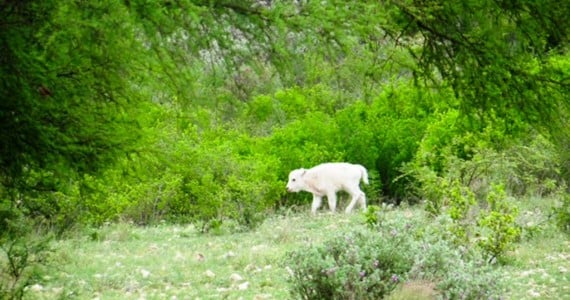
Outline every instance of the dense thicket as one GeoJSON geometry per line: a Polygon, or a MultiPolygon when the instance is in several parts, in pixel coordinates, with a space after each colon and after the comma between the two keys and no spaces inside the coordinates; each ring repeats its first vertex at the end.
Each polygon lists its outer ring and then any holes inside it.
{"type": "Polygon", "coordinates": [[[368,167],[373,182],[367,191],[371,203],[429,200],[432,211],[437,213],[453,198],[441,192],[441,186],[466,187],[485,200],[494,179],[504,183],[509,193],[553,193],[568,177],[568,129],[564,126],[568,111],[570,57],[568,51],[570,5],[563,1],[480,1],[476,2],[374,1],[145,1],[141,0],[88,2],[66,1],[0,1],[0,64],[1,71],[0,136],[0,230],[8,233],[18,218],[31,219],[64,228],[78,222],[97,224],[122,217],[144,224],[162,219],[197,222],[206,230],[230,218],[245,226],[256,226],[268,209],[283,209],[306,202],[306,195],[286,195],[283,187],[289,170],[329,161],[351,161],[368,167]],[[489,163],[506,154],[503,165],[489,163]]]}

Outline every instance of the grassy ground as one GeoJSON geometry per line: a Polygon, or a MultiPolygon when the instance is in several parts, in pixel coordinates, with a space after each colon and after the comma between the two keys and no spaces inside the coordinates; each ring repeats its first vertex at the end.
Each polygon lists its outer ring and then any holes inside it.
{"type": "Polygon", "coordinates": [[[533,198],[523,202],[523,208],[519,219],[529,225],[535,225],[537,232],[528,237],[516,246],[516,249],[512,252],[506,265],[501,268],[511,285],[507,295],[509,299],[570,299],[570,234],[560,231],[547,216],[551,210],[554,199],[533,198]]]}
{"type": "MultiPolygon", "coordinates": [[[[289,270],[283,259],[285,253],[311,243],[318,243],[338,233],[356,226],[364,226],[361,214],[348,215],[323,213],[316,217],[303,213],[286,216],[271,217],[260,227],[254,231],[242,233],[231,233],[223,228],[218,234],[200,234],[193,226],[171,225],[166,224],[150,227],[139,227],[123,223],[109,225],[96,230],[79,233],[74,237],[54,242],[54,251],[51,262],[53,271],[43,277],[41,283],[30,287],[26,294],[28,299],[55,299],[60,298],[87,299],[290,299],[287,280],[289,270]]],[[[498,267],[509,284],[504,299],[570,299],[570,236],[560,232],[548,222],[538,227],[535,235],[522,241],[510,255],[506,264],[498,267]]],[[[406,299],[406,287],[427,289],[426,293],[418,292],[426,299],[433,298],[433,283],[406,284],[397,290],[391,299],[406,299]]],[[[386,218],[425,218],[424,214],[418,209],[401,208],[386,213],[386,218]]],[[[543,216],[538,213],[528,219],[539,222],[543,216]]]]}
{"type": "Polygon", "coordinates": [[[31,298],[51,299],[60,296],[84,299],[224,299],[282,299],[288,297],[286,278],[289,272],[282,263],[283,254],[299,246],[324,239],[326,234],[359,223],[357,215],[348,216],[323,214],[317,218],[301,215],[269,218],[259,229],[252,232],[240,233],[201,234],[192,226],[161,225],[153,227],[142,228],[126,224],[114,224],[101,229],[94,233],[72,239],[59,241],[55,246],[55,261],[59,263],[56,272],[44,278],[44,285],[32,287],[30,293],[31,298]]]}

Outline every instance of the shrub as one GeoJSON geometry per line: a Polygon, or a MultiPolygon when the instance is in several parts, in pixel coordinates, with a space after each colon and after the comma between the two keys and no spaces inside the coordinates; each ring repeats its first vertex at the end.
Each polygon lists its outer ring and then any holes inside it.
{"type": "MultiPolygon", "coordinates": [[[[326,91],[317,89],[303,91],[303,94],[288,90],[286,94],[281,93],[273,99],[259,98],[250,106],[256,110],[247,112],[256,115],[262,115],[261,119],[265,120],[271,111],[281,117],[282,123],[263,139],[259,153],[277,158],[279,162],[277,169],[278,178],[285,180],[290,170],[302,167],[310,167],[326,161],[344,161],[361,164],[368,169],[371,185],[364,188],[371,203],[379,202],[380,195],[384,195],[390,201],[399,202],[405,194],[407,179],[395,181],[401,174],[401,164],[410,161],[416,151],[424,131],[430,119],[428,112],[432,109],[432,104],[439,95],[425,90],[417,91],[408,83],[401,83],[388,88],[369,103],[361,101],[355,101],[335,111],[339,104],[332,106],[323,105],[321,100],[326,91]],[[301,114],[294,109],[305,106],[308,111],[301,114]],[[307,103],[297,103],[299,99],[306,99],[307,103]],[[291,118],[285,123],[285,118],[291,118]]],[[[302,196],[286,195],[289,204],[298,204],[302,196]]],[[[269,123],[275,124],[276,120],[269,123]]]]}
{"type": "Polygon", "coordinates": [[[273,167],[275,163],[271,156],[267,157],[259,157],[249,149],[253,142],[246,137],[236,132],[228,131],[211,131],[211,136],[205,141],[188,149],[181,149],[173,154],[172,160],[178,162],[165,171],[165,175],[175,174],[173,181],[162,181],[166,183],[171,182],[174,186],[171,193],[160,198],[161,202],[166,202],[163,206],[166,219],[199,222],[203,224],[213,224],[229,219],[235,220],[246,228],[252,228],[258,225],[263,218],[264,213],[273,206],[283,188],[277,181],[273,167]]]}
{"type": "Polygon", "coordinates": [[[448,228],[454,221],[448,216],[440,216],[435,222],[424,213],[416,210],[392,210],[387,206],[383,206],[380,212],[376,206],[362,214],[364,222],[363,226],[350,229],[345,232],[337,233],[321,244],[309,245],[287,254],[284,264],[292,268],[292,274],[289,279],[293,298],[300,299],[380,299],[387,296],[399,285],[405,286],[410,282],[427,282],[436,289],[431,292],[437,293],[445,299],[476,299],[496,297],[504,287],[498,271],[483,258],[480,248],[459,246],[453,241],[448,228]]]}
{"type": "MultiPolygon", "coordinates": [[[[52,194],[59,206],[67,210],[60,215],[80,216],[82,222],[99,225],[105,222],[122,218],[141,225],[164,221],[188,223],[192,221],[202,226],[204,232],[214,228],[220,223],[230,219],[237,221],[243,229],[255,227],[262,221],[267,210],[271,209],[283,188],[276,178],[274,167],[276,163],[272,156],[260,156],[253,151],[257,144],[249,137],[235,130],[209,124],[212,117],[201,112],[196,117],[198,122],[206,127],[201,129],[198,125],[186,124],[173,124],[174,121],[184,123],[179,120],[168,118],[146,137],[139,150],[117,160],[117,165],[94,176],[86,175],[72,185],[73,189],[52,194]],[[180,130],[173,129],[172,126],[181,126],[180,130]],[[164,134],[160,133],[158,129],[164,129],[164,134]]],[[[157,116],[160,121],[163,116],[157,116]]]]}
{"type": "Polygon", "coordinates": [[[38,227],[31,218],[27,218],[20,214],[20,215],[7,221],[5,229],[0,235],[0,299],[23,299],[27,288],[41,281],[41,277],[46,273],[47,260],[51,251],[50,244],[53,234],[38,234],[34,232],[34,227],[38,227]]]}
{"type": "Polygon", "coordinates": [[[552,144],[542,136],[532,132],[518,132],[518,137],[508,136],[500,126],[490,122],[477,132],[465,131],[466,126],[456,127],[451,125],[465,122],[455,112],[449,111],[436,122],[430,125],[413,161],[401,168],[414,184],[414,192],[417,197],[426,201],[425,209],[434,216],[444,213],[452,219],[449,230],[456,242],[468,247],[477,246],[486,254],[489,260],[499,259],[507,253],[520,238],[522,229],[516,222],[517,214],[516,203],[508,196],[542,196],[555,193],[560,190],[558,186],[564,186],[564,181],[557,167],[560,160],[552,144]],[[441,139],[435,138],[434,133],[441,135],[441,139]],[[509,138],[512,143],[506,143],[509,138]]]}
{"type": "Polygon", "coordinates": [[[554,210],[554,214],[556,221],[556,222],[561,229],[567,232],[570,232],[570,195],[566,193],[564,193],[561,197],[561,204],[560,206],[555,208],[554,210]]]}
{"type": "Polygon", "coordinates": [[[375,205],[368,205],[365,212],[363,213],[364,217],[364,223],[370,228],[374,228],[381,225],[381,218],[380,213],[381,209],[379,206],[375,205]]]}
{"type": "Polygon", "coordinates": [[[433,282],[440,298],[447,299],[491,299],[498,298],[503,287],[500,274],[493,266],[489,265],[480,257],[475,249],[469,249],[462,247],[458,247],[452,242],[447,240],[446,226],[429,228],[430,233],[418,241],[415,252],[414,264],[407,276],[411,280],[433,282]]]}
{"type": "Polygon", "coordinates": [[[502,299],[500,292],[503,287],[500,278],[501,274],[490,266],[481,261],[474,260],[458,260],[454,262],[453,267],[449,269],[445,277],[437,284],[437,288],[440,292],[442,299],[464,299],[468,300],[485,299],[502,299]]]}
{"type": "Polygon", "coordinates": [[[513,246],[520,236],[522,229],[515,223],[518,212],[514,204],[510,202],[506,194],[504,185],[493,185],[487,186],[487,180],[496,179],[498,182],[505,182],[507,176],[503,177],[502,172],[510,172],[512,165],[507,162],[495,161],[496,152],[488,150],[476,150],[475,154],[471,160],[466,160],[453,156],[447,157],[443,162],[442,175],[424,166],[414,171],[420,185],[420,192],[426,199],[426,209],[433,217],[443,213],[450,218],[451,222],[448,226],[448,230],[456,244],[468,247],[475,245],[479,246],[490,260],[504,256],[513,246]]]}
{"type": "Polygon", "coordinates": [[[375,233],[368,231],[353,231],[346,234],[340,235],[326,242],[322,245],[306,247],[300,250],[288,253],[287,260],[287,265],[294,266],[291,280],[293,297],[303,299],[380,299],[391,292],[411,267],[411,257],[407,256],[409,250],[401,238],[394,238],[394,236],[375,233]]]}
{"type": "MultiPolygon", "coordinates": [[[[491,189],[491,184],[496,183],[504,185],[507,194],[519,196],[543,196],[557,192],[557,187],[565,183],[559,167],[561,158],[556,152],[552,143],[542,136],[531,132],[521,137],[510,137],[512,143],[498,142],[493,141],[502,133],[496,132],[490,126],[477,133],[455,128],[448,123],[461,123],[461,119],[456,115],[449,112],[445,117],[430,126],[413,160],[401,169],[415,184],[413,192],[419,197],[434,202],[434,207],[439,207],[438,203],[443,196],[441,186],[444,181],[457,181],[463,186],[471,190],[479,200],[484,199],[491,189]]],[[[502,140],[507,138],[503,135],[502,140]]]]}
{"type": "Polygon", "coordinates": [[[408,183],[405,179],[398,181],[394,180],[401,175],[401,166],[412,159],[425,130],[430,118],[427,112],[433,108],[431,102],[437,95],[422,89],[418,90],[413,88],[409,83],[401,83],[388,88],[374,99],[371,103],[357,102],[340,111],[334,116],[341,136],[339,148],[344,154],[347,161],[356,161],[367,167],[370,172],[378,176],[377,190],[381,190],[385,196],[398,202],[405,196],[405,190],[408,183]]]}
{"type": "Polygon", "coordinates": [[[448,214],[452,221],[452,225],[449,227],[456,243],[460,244],[469,242],[470,232],[472,226],[472,222],[470,214],[476,202],[474,194],[471,190],[463,186],[458,181],[453,181],[450,187],[444,187],[444,193],[446,196],[448,204],[444,211],[448,214]]]}
{"type": "Polygon", "coordinates": [[[488,210],[482,212],[477,224],[479,228],[479,238],[477,244],[482,248],[484,253],[491,261],[497,258],[501,258],[507,251],[512,249],[514,244],[519,238],[521,234],[521,230],[515,221],[518,214],[518,210],[515,206],[508,202],[503,186],[498,185],[493,187],[492,191],[488,194],[487,201],[489,206],[488,210]]]}

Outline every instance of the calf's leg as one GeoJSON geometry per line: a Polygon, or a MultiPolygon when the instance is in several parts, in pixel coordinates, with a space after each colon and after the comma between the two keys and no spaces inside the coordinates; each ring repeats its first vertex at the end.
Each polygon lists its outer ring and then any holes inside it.
{"type": "Polygon", "coordinates": [[[334,213],[336,209],[337,201],[336,193],[335,192],[331,192],[327,194],[327,198],[329,206],[329,209],[334,213]]]}
{"type": "Polygon", "coordinates": [[[349,205],[347,206],[345,211],[346,213],[350,213],[356,204],[358,202],[362,208],[366,208],[365,199],[365,194],[358,187],[354,187],[356,188],[353,188],[348,191],[351,196],[351,201],[349,205]]]}
{"type": "Polygon", "coordinates": [[[364,210],[366,210],[366,197],[364,193],[365,192],[361,192],[361,196],[359,198],[359,202],[358,200],[360,207],[364,210]]]}
{"type": "Polygon", "coordinates": [[[320,206],[322,201],[322,196],[313,195],[313,200],[311,210],[312,214],[315,215],[317,210],[320,206]]]}

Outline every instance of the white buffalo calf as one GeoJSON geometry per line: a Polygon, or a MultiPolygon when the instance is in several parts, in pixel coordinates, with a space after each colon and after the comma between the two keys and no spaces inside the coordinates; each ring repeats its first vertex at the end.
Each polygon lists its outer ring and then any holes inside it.
{"type": "Polygon", "coordinates": [[[361,180],[368,185],[368,179],[367,170],[362,166],[357,164],[343,163],[324,163],[309,169],[297,169],[290,172],[287,187],[287,191],[292,192],[306,191],[313,194],[312,213],[315,214],[317,210],[321,205],[323,195],[327,197],[330,210],[334,212],[336,208],[337,201],[336,193],[342,190],[348,192],[351,197],[351,201],[345,212],[350,213],[358,201],[363,210],[366,208],[366,200],[364,192],[360,189],[359,184],[361,180]]]}

